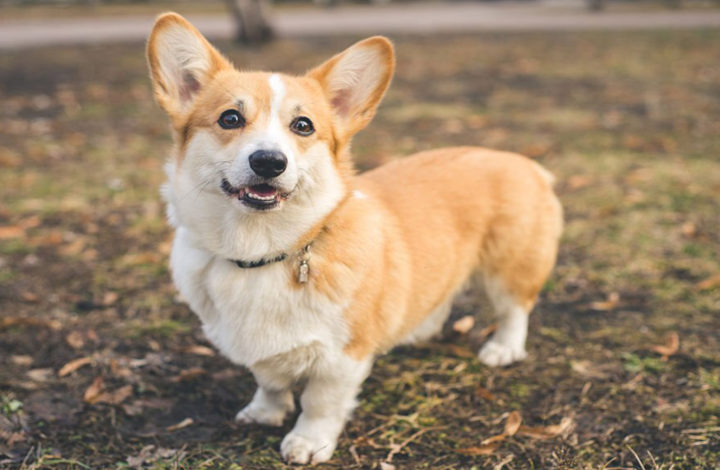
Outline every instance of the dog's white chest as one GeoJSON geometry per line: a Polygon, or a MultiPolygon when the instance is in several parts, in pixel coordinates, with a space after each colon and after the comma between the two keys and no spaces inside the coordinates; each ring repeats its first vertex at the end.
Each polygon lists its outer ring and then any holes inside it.
{"type": "Polygon", "coordinates": [[[347,334],[341,306],[332,302],[312,288],[311,282],[295,289],[290,286],[289,271],[280,262],[256,268],[243,269],[228,260],[216,258],[204,251],[195,248],[183,228],[179,228],[173,247],[171,265],[176,285],[203,322],[203,328],[209,340],[234,362],[248,366],[277,355],[314,343],[323,345],[329,352],[341,350],[346,341],[347,334]]]}

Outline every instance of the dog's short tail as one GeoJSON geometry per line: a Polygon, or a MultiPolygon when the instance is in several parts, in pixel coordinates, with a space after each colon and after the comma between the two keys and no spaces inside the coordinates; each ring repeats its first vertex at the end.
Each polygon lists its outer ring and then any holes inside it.
{"type": "Polygon", "coordinates": [[[543,179],[552,187],[556,184],[556,179],[554,175],[549,171],[539,164],[537,162],[533,161],[535,167],[543,179]]]}

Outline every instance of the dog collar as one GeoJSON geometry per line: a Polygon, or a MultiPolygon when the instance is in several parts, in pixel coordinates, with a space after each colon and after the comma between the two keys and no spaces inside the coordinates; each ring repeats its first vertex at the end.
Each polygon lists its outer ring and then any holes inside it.
{"type": "Polygon", "coordinates": [[[244,269],[260,267],[277,262],[283,261],[288,257],[287,253],[283,253],[278,256],[270,259],[263,258],[259,260],[252,261],[236,260],[232,260],[237,266],[244,269]]]}
{"type": "MultiPolygon", "coordinates": [[[[299,251],[298,280],[299,283],[304,283],[308,282],[310,249],[312,242],[311,242],[299,251]]],[[[289,255],[286,253],[282,253],[274,258],[262,258],[258,260],[251,261],[239,260],[230,260],[240,268],[247,269],[260,267],[287,259],[289,255]]]]}

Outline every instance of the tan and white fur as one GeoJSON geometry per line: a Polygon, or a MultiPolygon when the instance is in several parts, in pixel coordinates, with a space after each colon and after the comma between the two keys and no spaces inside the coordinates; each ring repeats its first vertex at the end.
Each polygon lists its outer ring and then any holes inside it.
{"type": "Polygon", "coordinates": [[[175,283],[201,321],[207,337],[227,358],[252,370],[259,386],[250,403],[236,415],[239,422],[279,426],[295,408],[291,386],[305,384],[299,402],[302,412],[281,445],[282,456],[291,463],[314,463],[329,460],[375,357],[398,344],[427,338],[439,332],[450,311],[453,297],[475,273],[482,279],[498,316],[499,328],[479,352],[479,359],[489,366],[502,366],[524,358],[528,315],[553,266],[562,224],[562,210],[552,190],[552,176],[537,164],[521,155],[470,147],[439,149],[400,159],[361,175],[355,175],[349,150],[351,137],[370,122],[395,70],[392,44],[382,36],[363,40],[304,75],[237,71],[195,28],[177,14],[159,16],[148,42],[148,58],[156,99],[170,116],[176,143],[174,154],[167,166],[168,182],[164,188],[169,218],[176,231],[170,262],[175,283]],[[271,260],[284,254],[287,258],[258,267],[240,268],[234,260],[271,260]],[[303,258],[310,264],[307,282],[302,282],[297,271],[303,258]]]}

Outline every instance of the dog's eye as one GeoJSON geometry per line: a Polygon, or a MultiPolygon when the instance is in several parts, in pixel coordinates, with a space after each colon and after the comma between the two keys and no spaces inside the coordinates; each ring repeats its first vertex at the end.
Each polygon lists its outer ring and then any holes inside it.
{"type": "Polygon", "coordinates": [[[295,133],[302,136],[308,136],[312,134],[315,130],[312,122],[309,118],[301,116],[294,119],[290,126],[291,130],[295,133]]]}
{"type": "Polygon", "coordinates": [[[245,125],[245,120],[241,114],[236,110],[230,109],[223,112],[218,119],[218,123],[222,128],[227,129],[234,129],[242,127],[245,125]]]}

